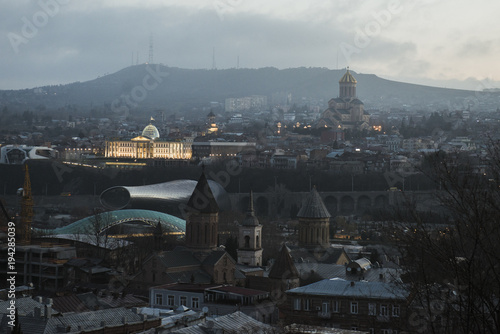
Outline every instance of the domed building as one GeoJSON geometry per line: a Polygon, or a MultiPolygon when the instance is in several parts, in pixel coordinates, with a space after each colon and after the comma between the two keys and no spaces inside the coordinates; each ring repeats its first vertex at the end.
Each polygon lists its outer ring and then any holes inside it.
{"type": "Polygon", "coordinates": [[[173,142],[160,139],[160,133],[156,126],[152,125],[153,117],[150,122],[142,131],[142,135],[126,140],[114,140],[106,141],[105,148],[105,158],[112,158],[135,159],[176,159],[187,160],[192,158],[192,147],[191,142],[179,142],[177,141],[173,142]]]}
{"type": "Polygon", "coordinates": [[[145,127],[142,133],[143,138],[144,137],[147,137],[153,140],[160,138],[160,135],[158,129],[151,123],[145,127]]]}
{"type": "Polygon", "coordinates": [[[336,98],[332,98],[328,103],[328,107],[322,114],[316,126],[318,128],[347,129],[356,129],[360,130],[369,128],[370,115],[365,111],[363,102],[357,98],[356,89],[357,81],[347,68],[346,72],[339,81],[339,96],[336,98]]]}

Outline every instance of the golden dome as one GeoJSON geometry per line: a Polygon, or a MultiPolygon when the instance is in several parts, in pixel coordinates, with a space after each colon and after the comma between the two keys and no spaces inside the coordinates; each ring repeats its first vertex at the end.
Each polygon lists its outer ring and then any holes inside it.
{"type": "Polygon", "coordinates": [[[340,80],[339,83],[357,83],[356,79],[355,79],[351,73],[350,72],[348,67],[346,72],[340,80]]]}

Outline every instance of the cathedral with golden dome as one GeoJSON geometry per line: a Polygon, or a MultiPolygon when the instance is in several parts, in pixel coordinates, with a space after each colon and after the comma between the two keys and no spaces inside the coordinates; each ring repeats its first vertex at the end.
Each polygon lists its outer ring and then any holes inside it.
{"type": "Polygon", "coordinates": [[[361,130],[369,128],[370,115],[365,111],[363,102],[358,99],[356,93],[356,89],[357,81],[347,68],[346,72],[339,81],[339,94],[337,98],[333,98],[328,101],[328,107],[322,114],[316,125],[317,128],[350,129],[356,129],[361,130]]]}

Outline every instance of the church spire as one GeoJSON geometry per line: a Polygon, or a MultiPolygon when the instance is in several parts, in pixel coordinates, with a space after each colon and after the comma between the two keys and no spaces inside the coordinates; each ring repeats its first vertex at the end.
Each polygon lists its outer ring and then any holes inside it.
{"type": "Polygon", "coordinates": [[[259,221],[255,215],[253,203],[253,193],[251,190],[250,195],[248,207],[246,214],[246,216],[242,223],[243,225],[250,226],[255,226],[260,225],[259,221]]]}

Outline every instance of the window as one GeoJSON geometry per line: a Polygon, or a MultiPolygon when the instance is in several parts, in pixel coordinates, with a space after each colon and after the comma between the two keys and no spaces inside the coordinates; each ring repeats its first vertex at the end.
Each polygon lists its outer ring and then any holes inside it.
{"type": "Polygon", "coordinates": [[[180,305],[187,306],[187,297],[185,296],[181,296],[180,299],[180,305]]]}
{"type": "Polygon", "coordinates": [[[383,316],[388,316],[388,309],[387,305],[380,305],[380,315],[383,316]]]}
{"type": "Polygon", "coordinates": [[[194,309],[198,309],[199,307],[199,298],[197,297],[193,297],[192,300],[192,308],[194,309]]]}
{"type": "Polygon", "coordinates": [[[158,292],[155,296],[155,304],[158,305],[163,305],[163,295],[159,293],[158,292]]]}
{"type": "Polygon", "coordinates": [[[174,296],[172,295],[168,295],[167,298],[167,305],[170,306],[174,306],[174,296]]]}
{"type": "Polygon", "coordinates": [[[358,302],[351,302],[350,305],[351,314],[358,314],[358,302]]]}
{"type": "Polygon", "coordinates": [[[395,317],[399,317],[400,315],[400,306],[398,305],[393,305],[392,312],[392,316],[395,317]]]}
{"type": "Polygon", "coordinates": [[[323,314],[324,312],[324,314],[329,312],[330,304],[329,302],[323,302],[322,304],[322,308],[321,310],[323,314]]]}
{"type": "Polygon", "coordinates": [[[244,237],[244,248],[250,248],[250,238],[248,235],[244,237]]]}
{"type": "Polygon", "coordinates": [[[376,304],[374,303],[369,303],[368,308],[368,314],[371,315],[376,315],[376,304]]]}
{"type": "Polygon", "coordinates": [[[333,301],[332,304],[332,312],[338,313],[339,311],[339,301],[333,301]]]}
{"type": "Polygon", "coordinates": [[[311,307],[310,299],[305,299],[304,302],[304,310],[309,311],[310,311],[311,307]]]}
{"type": "Polygon", "coordinates": [[[295,298],[294,301],[294,310],[301,310],[301,302],[300,298],[295,298]]]}

